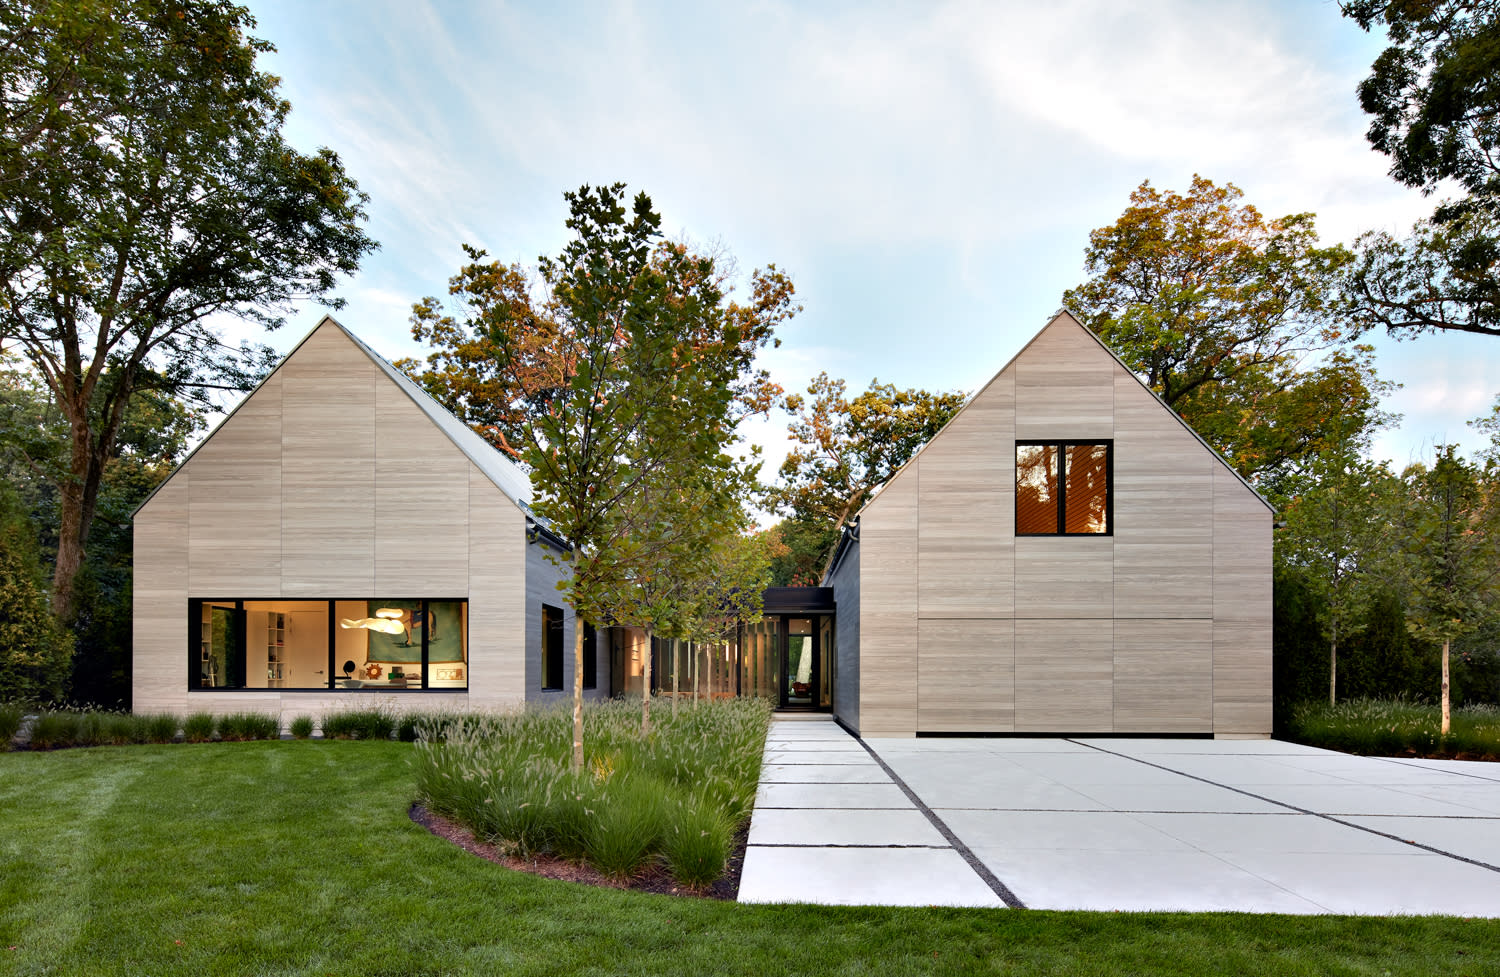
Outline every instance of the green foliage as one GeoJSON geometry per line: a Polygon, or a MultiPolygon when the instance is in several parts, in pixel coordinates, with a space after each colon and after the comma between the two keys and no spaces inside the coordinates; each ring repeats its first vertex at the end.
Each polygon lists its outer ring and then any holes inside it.
{"type": "Polygon", "coordinates": [[[1463,756],[1470,759],[1500,759],[1500,707],[1492,705],[1465,707],[1453,712],[1451,731],[1445,736],[1441,731],[1441,711],[1435,706],[1403,700],[1351,699],[1332,707],[1325,703],[1306,703],[1293,710],[1288,734],[1293,740],[1315,746],[1366,755],[1463,756]]]}
{"type": "Polygon", "coordinates": [[[322,720],[323,737],[327,739],[390,739],[397,729],[398,720],[390,711],[379,708],[356,709],[350,708],[325,715],[322,720]]]}
{"type": "Polygon", "coordinates": [[[867,390],[852,398],[847,397],[845,381],[831,379],[825,371],[807,387],[808,398],[795,394],[786,397],[786,407],[796,415],[789,430],[796,444],[782,464],[779,484],[767,491],[767,505],[784,514],[798,531],[784,535],[803,550],[821,542],[816,564],[798,566],[796,571],[814,586],[826,571],[839,530],[861,509],[875,489],[886,482],[947,424],[964,404],[966,395],[958,391],[934,393],[916,389],[900,389],[873,379],[867,390]]]}
{"type": "Polygon", "coordinates": [[[1351,255],[1340,246],[1321,247],[1311,213],[1266,220],[1253,205],[1241,205],[1242,191],[1195,176],[1187,194],[1156,190],[1146,181],[1131,195],[1130,205],[1113,225],[1092,231],[1085,257],[1089,280],[1065,293],[1062,301],[1174,410],[1250,480],[1272,483],[1328,444],[1385,423],[1377,402],[1385,386],[1378,380],[1369,348],[1343,347],[1336,284],[1351,255]],[[1328,353],[1309,367],[1308,353],[1328,353]]]}
{"type": "Polygon", "coordinates": [[[167,713],[144,714],[145,730],[145,742],[160,744],[174,742],[177,737],[180,724],[180,720],[175,714],[167,713]]]}
{"type": "Polygon", "coordinates": [[[524,853],[545,852],[586,860],[602,871],[624,877],[658,854],[667,858],[680,883],[700,886],[721,875],[735,829],[747,822],[754,802],[771,707],[758,700],[721,700],[656,720],[649,736],[640,735],[638,715],[631,703],[609,702],[585,707],[590,736],[583,769],[573,769],[563,735],[571,717],[560,711],[462,717],[422,725],[415,768],[419,798],[429,807],[468,824],[478,835],[524,853]]]}
{"type": "Polygon", "coordinates": [[[220,740],[226,742],[237,742],[279,738],[280,732],[279,716],[250,712],[226,714],[217,718],[216,731],[220,740]]]}
{"type": "Polygon", "coordinates": [[[190,743],[205,743],[213,740],[216,727],[216,718],[213,714],[205,712],[196,712],[187,716],[183,723],[184,741],[190,743]]]}
{"type": "Polygon", "coordinates": [[[824,561],[836,545],[839,533],[838,528],[831,520],[793,517],[784,519],[763,532],[771,558],[769,586],[815,586],[819,584],[824,561]]]}
{"type": "Polygon", "coordinates": [[[239,314],[275,328],[297,301],[328,295],[340,274],[351,274],[374,244],[362,231],[364,198],[331,150],[299,153],[282,136],[289,105],[277,93],[278,78],[256,68],[256,58],[272,46],[248,34],[255,22],[246,9],[221,0],[101,0],[85,3],[22,2],[0,6],[0,79],[7,94],[0,118],[0,335],[26,358],[69,423],[66,477],[58,479],[58,551],[53,590],[54,608],[70,622],[76,609],[74,587],[97,510],[99,488],[131,401],[141,390],[175,391],[207,401],[207,384],[242,388],[268,366],[269,349],[228,348],[206,321],[221,313],[239,314]]]}
{"type": "Polygon", "coordinates": [[[73,645],[71,636],[60,624],[50,610],[39,561],[35,531],[8,487],[0,484],[0,698],[50,702],[61,700],[66,688],[73,645]]]}
{"type": "Polygon", "coordinates": [[[11,742],[18,734],[26,714],[25,709],[20,703],[0,701],[0,753],[10,748],[11,742]]]}
{"type": "Polygon", "coordinates": [[[1500,165],[1494,152],[1500,132],[1500,12],[1488,0],[1434,0],[1418,3],[1383,0],[1350,0],[1342,10],[1365,30],[1384,28],[1388,42],[1359,88],[1359,103],[1372,120],[1366,137],[1374,148],[1392,159],[1390,175],[1400,183],[1432,193],[1456,183],[1468,195],[1439,204],[1431,220],[1418,222],[1408,240],[1400,241],[1381,231],[1359,239],[1360,260],[1350,279],[1351,302],[1365,326],[1384,326],[1395,335],[1412,335],[1437,328],[1500,336],[1500,165]]]}
{"type": "Polygon", "coordinates": [[[301,740],[309,739],[312,735],[314,730],[314,722],[311,716],[298,716],[291,721],[290,732],[294,739],[301,740]]]}

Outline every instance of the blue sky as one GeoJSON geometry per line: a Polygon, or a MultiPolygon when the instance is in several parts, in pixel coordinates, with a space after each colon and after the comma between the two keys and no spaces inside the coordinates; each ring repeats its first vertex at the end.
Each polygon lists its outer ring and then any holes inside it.
{"type": "MultiPolygon", "coordinates": [[[[871,379],[932,389],[973,390],[1000,368],[1058,307],[1063,290],[1080,282],[1088,231],[1116,220],[1139,181],[1182,191],[1194,173],[1237,185],[1267,215],[1315,211],[1324,241],[1348,241],[1364,229],[1402,230],[1434,204],[1385,177],[1387,160],[1368,149],[1354,90],[1380,47],[1327,1],[1270,3],[1202,2],[591,4],[436,3],[425,0],[248,0],[262,36],[279,47],[266,61],[293,107],[287,131],[299,148],[333,147],[370,197],[371,232],[383,246],[339,292],[349,302],[338,318],[390,358],[419,352],[406,322],[412,300],[443,291],[467,241],[504,260],[530,264],[564,244],[564,188],[621,181],[651,194],[671,235],[724,244],[745,271],[773,262],[792,273],[804,308],[764,363],[791,390],[824,369],[861,390],[871,379]]],[[[1385,405],[1405,420],[1376,441],[1376,454],[1401,464],[1429,453],[1433,442],[1480,443],[1463,422],[1487,412],[1500,388],[1500,339],[1449,334],[1400,343],[1375,336],[1381,375],[1404,385],[1385,405]]],[[[746,434],[766,448],[769,476],[785,450],[785,418],[755,425],[746,434]]],[[[322,314],[310,304],[271,343],[287,350],[322,314]]]]}

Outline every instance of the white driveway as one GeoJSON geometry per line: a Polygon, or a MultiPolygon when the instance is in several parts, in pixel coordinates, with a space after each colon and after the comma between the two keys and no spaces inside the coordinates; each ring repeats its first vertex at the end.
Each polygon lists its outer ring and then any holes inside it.
{"type": "Polygon", "coordinates": [[[829,721],[777,720],[772,727],[741,885],[740,900],[871,904],[1023,906],[1042,909],[1164,910],[1500,916],[1500,764],[1362,758],[1275,741],[986,738],[872,739],[863,744],[829,721]]]}

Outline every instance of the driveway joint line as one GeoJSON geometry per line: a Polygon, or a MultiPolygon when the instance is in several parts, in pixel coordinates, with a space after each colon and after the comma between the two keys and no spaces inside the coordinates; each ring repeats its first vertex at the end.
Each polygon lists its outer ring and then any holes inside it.
{"type": "Polygon", "coordinates": [[[1295,805],[1226,784],[1218,783],[1207,778],[1177,770],[1131,755],[1110,750],[1092,744],[1064,738],[1068,741],[1106,754],[1130,760],[1206,784],[1228,790],[1300,813],[1310,815],[1357,830],[1365,832],[1491,871],[1500,874],[1500,866],[1474,859],[1345,820],[1335,816],[1299,807],[1295,805]]]}
{"type": "Polygon", "coordinates": [[[952,830],[905,782],[863,738],[855,736],[854,740],[862,746],[915,806],[929,821],[994,893],[1011,909],[1026,909],[1025,905],[969,848],[952,830]]]}
{"type": "Polygon", "coordinates": [[[953,849],[947,845],[903,844],[880,844],[834,843],[819,844],[809,843],[779,843],[757,842],[747,846],[753,848],[793,848],[826,849],[830,848],[847,849],[920,849],[944,851],[953,849]]]}
{"type": "MultiPolygon", "coordinates": [[[[1368,757],[1368,759],[1376,759],[1392,763],[1407,769],[1434,771],[1456,776],[1467,777],[1490,783],[1500,783],[1500,777],[1490,777],[1470,772],[1453,770],[1443,770],[1416,764],[1400,758],[1382,757],[1368,757]]],[[[1448,786],[1446,785],[1417,785],[1421,786],[1448,786]]]]}

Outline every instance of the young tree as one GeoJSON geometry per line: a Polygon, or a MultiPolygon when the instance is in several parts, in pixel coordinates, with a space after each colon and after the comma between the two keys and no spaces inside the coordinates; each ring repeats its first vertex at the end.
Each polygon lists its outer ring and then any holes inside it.
{"type": "Polygon", "coordinates": [[[0,700],[57,701],[63,697],[69,675],[69,662],[73,649],[72,637],[49,610],[34,528],[10,486],[0,483],[0,700]]]}
{"type": "Polygon", "coordinates": [[[205,320],[216,314],[238,314],[274,329],[294,300],[323,297],[375,244],[361,231],[364,198],[331,150],[302,155],[287,144],[281,131],[290,106],[277,96],[277,78],[255,68],[256,57],[272,46],[245,33],[255,26],[249,12],[224,0],[100,0],[88,3],[25,0],[0,6],[0,339],[21,352],[45,383],[69,427],[68,471],[58,486],[60,522],[52,601],[59,615],[69,620],[106,465],[133,396],[145,389],[201,392],[207,384],[242,390],[269,361],[269,350],[229,349],[205,320]]]}
{"type": "MultiPolygon", "coordinates": [[[[611,604],[642,563],[641,542],[631,534],[641,523],[640,495],[666,471],[712,467],[733,437],[737,386],[749,372],[756,351],[770,339],[770,325],[761,319],[731,314],[711,260],[660,239],[660,218],[645,193],[636,195],[627,217],[623,184],[565,193],[571,211],[566,225],[574,236],[559,256],[540,260],[547,318],[556,326],[554,359],[567,365],[568,381],[520,431],[535,493],[533,509],[572,545],[570,577],[561,584],[581,621],[610,621],[611,604]]],[[[504,387],[525,400],[536,392],[510,312],[503,310],[488,325],[504,387]]],[[[582,691],[583,629],[579,628],[575,645],[573,763],[581,768],[583,760],[582,691]]]]}
{"type": "Polygon", "coordinates": [[[1500,12],[1491,0],[1433,0],[1417,3],[1389,0],[1351,0],[1340,7],[1365,30],[1383,26],[1389,41],[1358,90],[1361,107],[1373,118],[1366,136],[1373,148],[1391,158],[1390,176],[1404,184],[1431,193],[1453,181],[1468,195],[1439,205],[1430,221],[1420,222],[1404,243],[1384,233],[1366,235],[1357,243],[1361,255],[1350,279],[1351,298],[1365,326],[1382,325],[1396,335],[1438,329],[1500,336],[1500,158],[1495,151],[1500,135],[1500,12]]]}
{"type": "Polygon", "coordinates": [[[933,393],[915,389],[904,390],[873,380],[868,390],[848,400],[844,380],[832,380],[825,371],[807,387],[811,402],[798,395],[787,396],[786,407],[795,414],[789,432],[797,443],[780,468],[780,483],[767,492],[768,503],[797,522],[817,527],[821,575],[827,573],[840,527],[863,506],[873,491],[891,477],[958,412],[967,398],[960,392],[933,393]]]}
{"type": "Polygon", "coordinates": [[[1131,194],[1130,205],[1114,224],[1092,231],[1085,257],[1089,280],[1064,294],[1063,303],[1110,346],[1160,397],[1247,477],[1258,482],[1280,477],[1302,460],[1336,440],[1334,405],[1342,405],[1375,424],[1380,387],[1368,349],[1338,349],[1343,340],[1336,289],[1339,273],[1351,257],[1341,246],[1320,247],[1311,213],[1266,220],[1255,207],[1239,203],[1244,194],[1231,183],[1220,187],[1198,175],[1186,194],[1158,190],[1145,181],[1131,194]],[[1332,352],[1310,369],[1303,363],[1310,354],[1332,352]]]}
{"type": "MultiPolygon", "coordinates": [[[[735,638],[741,625],[757,623],[761,618],[764,592],[770,581],[770,541],[764,534],[744,532],[749,526],[741,526],[740,530],[723,536],[714,543],[707,554],[705,571],[699,578],[688,603],[687,632],[693,641],[712,649],[723,649],[735,638]]],[[[694,684],[694,704],[698,701],[696,674],[694,684]]]]}
{"type": "Polygon", "coordinates": [[[1384,465],[1366,461],[1357,441],[1345,439],[1314,456],[1301,475],[1302,490],[1284,506],[1285,528],[1277,534],[1277,550],[1282,563],[1305,568],[1302,578],[1317,599],[1317,617],[1328,632],[1329,704],[1337,702],[1339,641],[1355,633],[1366,620],[1365,612],[1380,588],[1379,565],[1390,543],[1380,517],[1392,495],[1401,496],[1399,484],[1384,465]]]}
{"type": "Polygon", "coordinates": [[[1500,598],[1500,492],[1472,465],[1457,455],[1454,445],[1439,446],[1433,466],[1413,465],[1402,475],[1408,489],[1392,519],[1402,544],[1397,556],[1397,577],[1402,587],[1408,626],[1415,636],[1442,644],[1442,734],[1448,734],[1450,726],[1450,649],[1454,640],[1477,629],[1495,614],[1500,598]]]}

